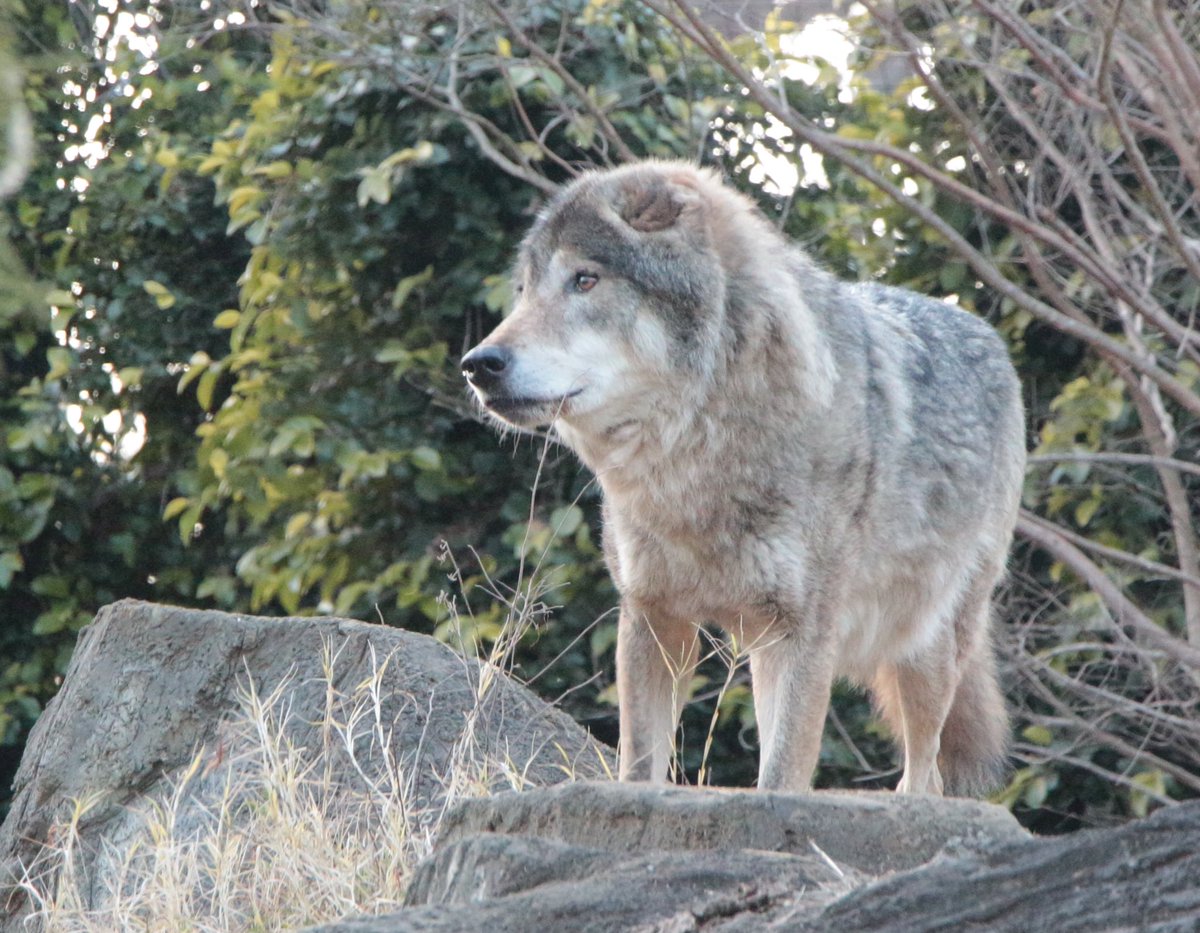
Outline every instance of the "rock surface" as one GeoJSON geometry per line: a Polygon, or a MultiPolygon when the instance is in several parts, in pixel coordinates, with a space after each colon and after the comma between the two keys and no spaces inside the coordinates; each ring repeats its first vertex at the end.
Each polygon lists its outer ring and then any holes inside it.
{"type": "Polygon", "coordinates": [[[792,928],[800,933],[823,933],[830,930],[914,933],[936,930],[984,930],[1002,933],[1095,933],[1102,930],[1147,933],[1193,933],[1200,928],[1200,800],[1161,810],[1145,819],[1114,829],[1086,831],[1068,836],[1029,840],[963,858],[947,858],[856,890],[792,928]]]}
{"type": "MultiPolygon", "coordinates": [[[[174,787],[201,747],[213,749],[218,759],[226,741],[225,723],[252,685],[261,698],[285,685],[288,737],[297,748],[319,746],[331,696],[343,704],[362,700],[362,684],[376,681],[383,730],[410,780],[413,807],[435,804],[454,756],[465,752],[493,763],[497,789],[504,787],[508,762],[521,769],[521,779],[531,784],[550,784],[572,775],[598,777],[612,768],[612,754],[563,714],[502,675],[482,670],[429,637],[383,626],[333,619],[256,618],[125,601],[104,608],[81,635],[63,686],[34,728],[14,784],[17,794],[0,832],[0,886],[32,861],[51,826],[70,806],[70,800],[99,795],[81,827],[84,844],[82,872],[89,873],[101,846],[120,848],[134,833],[136,801],[174,787]]],[[[372,768],[384,767],[375,730],[363,727],[355,744],[357,758],[372,768]]],[[[21,904],[0,891],[0,928],[16,928],[21,904]]],[[[197,810],[205,799],[203,781],[194,780],[197,810]]]]}
{"type": "Polygon", "coordinates": [[[533,787],[457,803],[441,817],[434,852],[414,871],[404,908],[386,916],[352,917],[311,929],[326,933],[565,930],[606,931],[876,931],[979,930],[1062,933],[1102,930],[1188,931],[1200,929],[1200,801],[1170,808],[1127,826],[1050,839],[1031,838],[1006,811],[976,801],[826,792],[802,796],[596,782],[613,768],[612,755],[567,718],[494,670],[463,660],[431,638],[344,620],[267,619],[185,610],[126,601],[104,609],[82,636],[62,690],[38,723],[22,761],[14,805],[0,832],[0,931],[23,929],[23,904],[2,883],[31,860],[73,798],[99,795],[82,822],[77,864],[85,906],[100,900],[112,863],[137,835],[143,809],[172,789],[185,805],[178,818],[198,827],[237,761],[237,710],[252,699],[274,710],[295,748],[329,748],[328,722],[352,722],[365,695],[370,716],[351,738],[341,781],[377,781],[398,760],[413,807],[436,807],[444,798],[443,780],[464,753],[484,764],[493,788],[533,787]]]}
{"type": "Polygon", "coordinates": [[[654,851],[636,855],[615,853],[545,839],[484,834],[451,842],[420,867],[410,893],[411,908],[399,914],[320,927],[323,931],[496,930],[583,930],[606,931],[641,929],[734,929],[749,921],[753,930],[771,922],[785,923],[803,911],[817,909],[864,880],[855,873],[843,871],[815,854],[795,855],[748,850],[654,851]]]}
{"type": "Polygon", "coordinates": [[[1177,806],[1123,827],[1048,839],[1028,837],[1005,813],[985,804],[872,794],[797,796],[582,784],[463,802],[449,814],[434,854],[417,869],[406,910],[384,916],[350,919],[313,928],[311,933],[441,933],[465,930],[680,931],[875,931],[879,933],[978,930],[1008,933],[1093,933],[1100,930],[1179,932],[1200,930],[1200,802],[1177,806]],[[899,837],[882,843],[890,854],[912,840],[921,854],[882,857],[916,866],[873,877],[852,866],[837,866],[801,844],[812,833],[837,837],[835,813],[842,813],[850,859],[881,861],[868,851],[892,831],[899,837]],[[939,845],[932,825],[941,825],[943,848],[922,864],[919,859],[939,845]],[[737,843],[736,821],[749,823],[737,843]],[[762,845],[790,850],[779,854],[756,848],[762,845]]]}
{"type": "Polygon", "coordinates": [[[817,849],[834,862],[872,875],[911,868],[928,862],[948,844],[971,850],[1030,837],[1007,810],[980,801],[872,792],[819,792],[806,796],[749,791],[625,785],[609,782],[567,784],[538,791],[462,801],[444,817],[439,835],[439,846],[482,832],[535,836],[631,854],[664,849],[747,849],[810,855],[817,849]]]}
{"type": "Polygon", "coordinates": [[[399,933],[462,930],[734,930],[790,929],[885,872],[922,865],[949,848],[964,855],[1030,839],[1008,811],[975,801],[825,792],[803,796],[609,783],[574,784],[459,802],[445,817],[434,854],[419,867],[408,892],[408,910],[386,916],[347,920],[313,929],[322,933],[399,933]]]}

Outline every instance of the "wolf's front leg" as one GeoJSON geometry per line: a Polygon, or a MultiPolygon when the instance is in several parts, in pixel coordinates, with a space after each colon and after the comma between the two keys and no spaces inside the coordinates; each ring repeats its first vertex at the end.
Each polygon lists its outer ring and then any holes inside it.
{"type": "Polygon", "coordinates": [[[697,657],[698,627],[694,624],[645,611],[623,602],[618,625],[617,674],[620,719],[619,776],[622,781],[663,781],[667,778],[673,749],[675,732],[697,657]]]}
{"type": "Polygon", "coordinates": [[[751,678],[760,738],[760,762],[758,788],[768,790],[803,792],[809,790],[819,756],[825,718],[834,676],[833,648],[828,639],[802,638],[799,633],[789,632],[750,650],[751,678]]]}

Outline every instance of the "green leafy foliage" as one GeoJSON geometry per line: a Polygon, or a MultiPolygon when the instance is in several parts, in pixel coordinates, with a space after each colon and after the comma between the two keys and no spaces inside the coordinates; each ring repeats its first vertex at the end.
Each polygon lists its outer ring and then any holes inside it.
{"type": "Polygon", "coordinates": [[[198,348],[217,349],[210,308],[232,302],[246,247],[226,237],[224,213],[213,206],[212,185],[186,170],[185,151],[205,146],[227,121],[237,87],[254,81],[235,51],[216,41],[203,56],[180,47],[165,65],[141,74],[147,60],[115,45],[112,64],[102,62],[104,41],[58,5],[13,5],[11,12],[26,60],[26,96],[41,154],[24,185],[0,216],[10,235],[8,244],[30,272],[29,285],[8,292],[0,319],[0,621],[0,777],[6,789],[26,732],[61,680],[78,632],[101,605],[127,596],[195,603],[200,568],[220,564],[220,546],[183,548],[159,516],[175,470],[194,456],[194,431],[204,414],[176,392],[177,373],[198,348]],[[121,89],[132,73],[144,98],[124,96],[121,89]],[[217,72],[241,78],[215,91],[217,72]],[[205,79],[215,87],[210,95],[195,93],[205,79]],[[34,57],[47,49],[59,49],[57,56],[34,57]]]}
{"type": "MultiPolygon", "coordinates": [[[[428,632],[467,651],[487,651],[512,605],[530,614],[514,671],[609,741],[615,740],[614,595],[599,557],[596,491],[574,459],[539,436],[498,436],[471,411],[455,364],[462,351],[494,326],[511,300],[505,269],[545,190],[578,165],[657,155],[714,162],[788,232],[844,277],[885,280],[950,299],[998,324],[1024,372],[1039,452],[1094,452],[1135,438],[1137,424],[1118,374],[983,286],[939,234],[842,165],[807,152],[707,57],[634,2],[507,6],[503,23],[468,7],[458,22],[435,4],[345,4],[300,15],[280,3],[250,22],[244,10],[119,0],[109,22],[130,13],[125,40],[105,34],[70,5],[13,5],[42,158],[2,215],[13,262],[34,272],[0,298],[0,717],[0,742],[10,771],[29,727],[61,678],[78,630],[103,603],[128,595],[246,611],[349,614],[428,632]]],[[[872,140],[928,156],[967,179],[975,170],[963,130],[907,81],[887,89],[871,82],[881,35],[863,20],[849,79],[827,62],[789,54],[786,25],[772,19],[765,36],[730,40],[738,58],[764,76],[800,66],[813,78],[778,85],[796,112],[845,139],[872,140]]],[[[1083,749],[1038,718],[1021,718],[1021,744],[1076,756],[1078,766],[1027,761],[1001,798],[1041,829],[1141,812],[1182,791],[1168,770],[1138,764],[1097,740],[1083,749]],[[1095,771],[1130,771],[1119,789],[1095,771]]],[[[1161,505],[1149,496],[1114,496],[1101,471],[1085,462],[1062,462],[1029,487],[1026,504],[1092,538],[1155,559],[1169,557],[1161,505]]],[[[755,774],[753,715],[747,676],[717,652],[697,672],[682,751],[684,779],[748,785],[755,774]]],[[[881,786],[891,780],[894,759],[862,693],[839,686],[817,781],[826,785],[881,786]]],[[[1051,669],[1072,675],[1096,658],[1060,647],[1103,623],[1104,607],[1060,565],[1026,553],[1021,575],[1052,588],[1054,637],[1031,646],[1051,669]]],[[[1012,234],[900,166],[876,156],[871,165],[1023,281],[1012,234]]],[[[1153,576],[1127,577],[1165,626],[1179,626],[1179,603],[1153,576]]],[[[945,81],[964,98],[987,100],[986,83],[946,55],[945,81]]],[[[954,36],[928,27],[929,46],[955,52],[954,36]]]]}

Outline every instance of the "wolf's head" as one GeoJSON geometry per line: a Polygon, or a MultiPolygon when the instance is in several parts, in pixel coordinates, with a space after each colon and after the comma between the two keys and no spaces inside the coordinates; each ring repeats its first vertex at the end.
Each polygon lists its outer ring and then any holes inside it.
{"type": "Polygon", "coordinates": [[[713,199],[727,191],[711,173],[680,163],[647,163],[585,175],[557,195],[544,209],[523,242],[514,274],[515,307],[496,330],[462,359],[463,372],[486,410],[504,422],[525,427],[556,421],[588,434],[602,434],[678,402],[684,394],[698,390],[712,367],[726,296],[725,267],[713,244],[713,199]]]}

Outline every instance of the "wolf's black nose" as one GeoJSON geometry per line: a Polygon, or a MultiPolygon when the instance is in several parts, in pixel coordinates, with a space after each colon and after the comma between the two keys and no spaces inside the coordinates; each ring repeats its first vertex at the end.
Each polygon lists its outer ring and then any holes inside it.
{"type": "Polygon", "coordinates": [[[501,378],[511,362],[512,353],[505,347],[483,345],[475,348],[463,357],[461,364],[463,374],[472,385],[485,389],[495,385],[501,378]]]}

